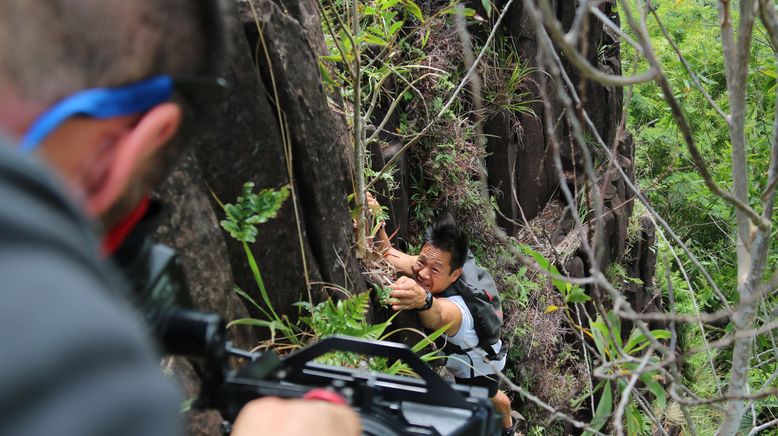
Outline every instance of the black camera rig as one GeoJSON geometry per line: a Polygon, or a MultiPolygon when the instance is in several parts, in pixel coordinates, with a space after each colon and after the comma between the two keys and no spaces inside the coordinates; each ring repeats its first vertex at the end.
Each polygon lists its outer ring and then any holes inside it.
{"type": "Polygon", "coordinates": [[[161,318],[157,326],[165,349],[172,354],[185,355],[195,360],[202,382],[200,398],[194,403],[193,408],[219,410],[228,422],[232,422],[246,403],[259,397],[303,398],[313,390],[324,389],[338,395],[360,415],[364,435],[441,435],[497,435],[501,433],[501,421],[484,388],[448,384],[405,345],[382,341],[372,341],[338,336],[326,338],[282,359],[273,352],[253,353],[236,348],[224,339],[224,324],[217,315],[171,308],[161,318]],[[382,357],[405,362],[420,378],[383,374],[356,368],[335,367],[317,363],[316,358],[332,351],[351,352],[373,357],[382,357]],[[249,360],[237,371],[229,368],[230,356],[249,360]]]}

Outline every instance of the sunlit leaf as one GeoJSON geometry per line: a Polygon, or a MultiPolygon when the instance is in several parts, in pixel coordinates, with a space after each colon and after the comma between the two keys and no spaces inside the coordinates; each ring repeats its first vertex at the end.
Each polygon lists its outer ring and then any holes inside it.
{"type": "Polygon", "coordinates": [[[490,0],[481,0],[482,6],[483,6],[487,16],[491,16],[492,9],[490,0]]]}
{"type": "Polygon", "coordinates": [[[237,325],[257,326],[275,329],[276,325],[275,321],[270,321],[252,318],[243,318],[241,319],[237,319],[232,321],[228,323],[227,327],[231,327],[237,325]]]}
{"type": "Polygon", "coordinates": [[[627,354],[631,354],[634,350],[635,352],[637,347],[647,342],[647,338],[643,335],[641,331],[635,328],[631,333],[626,345],[624,348],[624,352],[627,354]]]}
{"type": "Polygon", "coordinates": [[[577,286],[572,288],[572,290],[567,294],[565,298],[566,302],[571,303],[582,303],[590,301],[591,299],[585,292],[582,288],[577,286]]]}
{"type": "Polygon", "coordinates": [[[389,28],[389,36],[393,35],[403,26],[405,22],[403,21],[397,21],[392,24],[389,28]]]}
{"type": "Polygon", "coordinates": [[[653,373],[645,373],[640,376],[640,380],[644,383],[649,391],[655,396],[656,400],[656,404],[660,409],[664,409],[666,406],[666,394],[664,389],[653,377],[653,373]]]}
{"type": "Polygon", "coordinates": [[[759,71],[761,72],[761,73],[769,77],[776,78],[778,79],[778,71],[774,70],[771,70],[763,69],[759,71]]]}
{"type": "MultiPolygon", "coordinates": [[[[538,264],[546,273],[550,273],[556,275],[561,275],[556,267],[540,253],[525,245],[519,245],[519,248],[535,260],[538,264]]],[[[565,297],[567,288],[564,280],[553,278],[551,278],[552,283],[565,297]]]]}
{"type": "Polygon", "coordinates": [[[388,0],[386,1],[381,3],[380,8],[382,11],[390,8],[400,3],[400,0],[388,0]]]}
{"type": "Polygon", "coordinates": [[[320,56],[320,60],[321,59],[325,61],[335,62],[339,62],[343,60],[342,56],[339,54],[331,54],[333,55],[328,55],[320,56]]]}
{"type": "Polygon", "coordinates": [[[403,3],[407,11],[422,23],[424,22],[423,15],[419,6],[412,0],[403,0],[403,3]]]}
{"type": "Polygon", "coordinates": [[[445,325],[431,334],[426,336],[415,345],[413,346],[412,350],[415,354],[420,351],[432,343],[446,331],[450,327],[450,323],[445,325]]]}
{"type": "MultiPolygon", "coordinates": [[[[601,397],[599,401],[593,418],[590,424],[591,427],[597,430],[601,429],[604,426],[611,414],[613,405],[612,402],[611,381],[607,381],[604,386],[601,397]]],[[[584,435],[591,435],[591,432],[584,432],[584,435]]]]}
{"type": "MultiPolygon", "coordinates": [[[[473,17],[477,14],[476,13],[475,9],[469,8],[462,8],[461,10],[463,15],[466,17],[473,17]]],[[[457,13],[457,9],[455,7],[451,7],[441,11],[440,13],[446,15],[452,15],[457,13]]]]}
{"type": "Polygon", "coordinates": [[[363,41],[368,43],[371,44],[382,46],[386,46],[387,42],[377,36],[374,35],[369,33],[367,33],[362,36],[363,41]]]}
{"type": "Polygon", "coordinates": [[[620,348],[622,347],[621,330],[621,325],[620,320],[617,315],[614,311],[609,311],[605,314],[611,329],[613,329],[613,333],[612,335],[618,346],[620,348]]]}
{"type": "Polygon", "coordinates": [[[609,331],[606,325],[602,322],[601,317],[597,317],[597,321],[590,322],[591,329],[595,344],[596,348],[597,348],[599,353],[604,356],[610,356],[610,351],[607,345],[609,336],[609,331]]]}

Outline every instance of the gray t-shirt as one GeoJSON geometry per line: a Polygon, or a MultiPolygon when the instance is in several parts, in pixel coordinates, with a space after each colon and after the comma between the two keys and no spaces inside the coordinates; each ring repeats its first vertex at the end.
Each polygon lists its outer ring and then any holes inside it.
{"type": "Polygon", "coordinates": [[[90,225],[60,191],[56,182],[35,159],[18,156],[13,148],[0,138],[0,418],[0,435],[16,436],[179,435],[181,431],[178,390],[162,375],[157,354],[141,318],[132,311],[121,295],[122,279],[101,257],[90,225]]]}

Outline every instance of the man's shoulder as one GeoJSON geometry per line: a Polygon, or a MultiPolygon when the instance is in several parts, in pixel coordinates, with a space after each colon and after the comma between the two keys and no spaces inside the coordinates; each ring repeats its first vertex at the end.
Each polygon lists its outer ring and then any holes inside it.
{"type": "MultiPolygon", "coordinates": [[[[101,255],[97,239],[88,220],[60,189],[56,180],[41,163],[32,158],[17,155],[11,147],[0,144],[0,224],[0,275],[3,279],[2,312],[8,312],[13,306],[22,313],[30,311],[42,326],[69,318],[72,328],[98,320],[107,324],[107,328],[115,324],[110,321],[135,320],[135,313],[126,306],[122,296],[126,285],[124,279],[101,255]]],[[[60,333],[55,329],[52,334],[60,333]]]]}
{"type": "Polygon", "coordinates": [[[0,417],[0,434],[46,434],[77,435],[94,434],[97,427],[122,429],[114,434],[177,434],[177,396],[175,388],[163,379],[155,352],[142,321],[115,292],[124,281],[101,257],[97,242],[88,221],[61,191],[56,181],[41,164],[30,158],[17,156],[10,147],[0,143],[0,275],[4,283],[0,297],[0,417]],[[138,416],[144,416],[143,422],[135,422],[138,416]]]}
{"type": "Polygon", "coordinates": [[[455,304],[461,313],[463,318],[463,320],[472,318],[470,311],[464,299],[461,295],[450,295],[446,296],[439,297],[445,299],[455,304]]]}

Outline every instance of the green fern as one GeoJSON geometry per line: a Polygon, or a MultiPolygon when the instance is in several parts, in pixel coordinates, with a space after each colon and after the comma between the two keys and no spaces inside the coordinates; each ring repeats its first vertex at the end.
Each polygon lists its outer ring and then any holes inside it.
{"type": "Polygon", "coordinates": [[[365,315],[369,307],[369,293],[361,293],[340,301],[327,300],[313,307],[307,302],[297,303],[302,307],[310,312],[310,316],[301,318],[312,330],[317,337],[324,337],[334,335],[346,335],[360,337],[366,337],[366,335],[376,335],[373,331],[376,327],[365,323],[365,315]]]}

